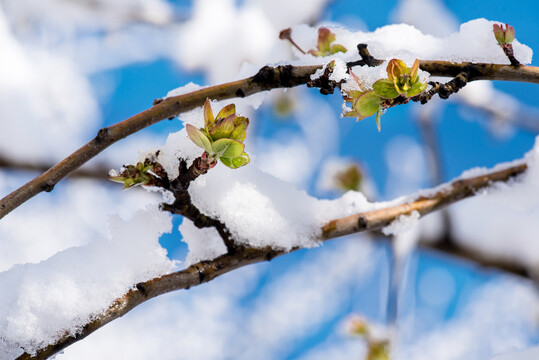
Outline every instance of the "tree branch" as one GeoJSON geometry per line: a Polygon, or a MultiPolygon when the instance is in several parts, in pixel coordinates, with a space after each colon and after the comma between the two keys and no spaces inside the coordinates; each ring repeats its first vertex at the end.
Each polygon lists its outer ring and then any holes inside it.
{"type": "Polygon", "coordinates": [[[539,67],[522,65],[516,67],[509,65],[464,62],[462,63],[454,63],[446,61],[426,60],[419,60],[419,67],[423,70],[429,72],[432,76],[455,77],[462,72],[466,72],[470,74],[468,81],[481,80],[497,80],[523,82],[539,84],[539,67]]]}
{"type": "Polygon", "coordinates": [[[517,175],[522,173],[528,168],[524,162],[523,164],[513,166],[506,169],[467,179],[462,179],[451,182],[441,190],[430,196],[422,196],[410,202],[406,202],[401,204],[373,211],[362,213],[352,215],[344,218],[333,220],[322,228],[322,239],[325,240],[369,230],[374,230],[382,228],[386,226],[398,217],[402,215],[408,215],[416,210],[422,216],[433,211],[440,209],[462,199],[472,196],[479,190],[488,186],[493,182],[500,181],[505,181],[517,175]]]}
{"type": "MultiPolygon", "coordinates": [[[[217,100],[248,96],[258,92],[277,88],[292,87],[305,84],[311,80],[310,76],[323,66],[319,65],[300,66],[285,65],[276,67],[265,66],[254,76],[245,79],[209,87],[189,93],[156,101],[154,106],[121,122],[100,130],[95,138],[43,173],[0,200],[0,219],[31,198],[43,191],[52,191],[55,185],[70,173],[114,143],[138,131],[162,120],[170,118],[203,105],[206,98],[217,100]]],[[[466,70],[470,75],[469,81],[485,79],[493,80],[520,81],[534,83],[539,83],[539,67],[521,66],[516,67],[508,65],[463,63],[457,64],[451,62],[422,60],[419,67],[435,76],[443,76],[454,77],[466,70]]]]}
{"type": "Polygon", "coordinates": [[[255,76],[241,80],[209,87],[189,93],[157,101],[154,106],[121,122],[100,130],[95,138],[58,163],[48,170],[14,191],[0,201],[0,219],[29,199],[43,191],[52,191],[55,185],[70,173],[114,143],[138,131],[162,120],[177,116],[179,114],[203,105],[206,98],[218,100],[247,96],[259,92],[276,88],[291,87],[304,84],[310,80],[310,76],[321,66],[301,66],[295,67],[289,66],[267,67],[262,68],[255,76]]]}
{"type": "MultiPolygon", "coordinates": [[[[238,268],[251,264],[270,260],[287,252],[270,248],[247,248],[241,247],[233,254],[225,254],[213,260],[200,262],[186,269],[141,283],[120,298],[104,313],[98,316],[91,322],[85,325],[79,334],[73,336],[66,333],[57,342],[39,350],[35,356],[25,353],[16,360],[37,359],[46,359],[70,345],[84,338],[106,324],[124,315],[140,304],[154,297],[173,291],[199,285],[238,268]]],[[[424,215],[442,208],[455,202],[475,195],[477,191],[486,187],[497,181],[507,181],[527,170],[527,165],[523,163],[498,171],[492,171],[483,175],[466,179],[459,179],[435,189],[431,195],[423,196],[395,205],[374,211],[362,213],[339,219],[333,220],[321,228],[321,234],[318,240],[323,241],[346,235],[383,228],[402,215],[406,215],[414,211],[424,215]]],[[[458,255],[487,266],[497,267],[521,275],[528,275],[523,273],[521,267],[477,254],[454,243],[450,249],[430,243],[427,247],[458,255]]]]}

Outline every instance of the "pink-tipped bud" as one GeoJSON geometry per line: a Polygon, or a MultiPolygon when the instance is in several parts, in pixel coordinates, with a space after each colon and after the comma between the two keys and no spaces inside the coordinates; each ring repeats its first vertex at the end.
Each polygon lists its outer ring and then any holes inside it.
{"type": "Polygon", "coordinates": [[[497,41],[500,46],[502,46],[505,44],[509,44],[514,40],[515,36],[515,28],[506,24],[504,29],[503,25],[495,24],[493,26],[493,32],[497,41]]]}
{"type": "Polygon", "coordinates": [[[508,43],[512,43],[515,37],[515,31],[514,27],[510,26],[507,23],[506,25],[505,38],[505,42],[508,43]]]}

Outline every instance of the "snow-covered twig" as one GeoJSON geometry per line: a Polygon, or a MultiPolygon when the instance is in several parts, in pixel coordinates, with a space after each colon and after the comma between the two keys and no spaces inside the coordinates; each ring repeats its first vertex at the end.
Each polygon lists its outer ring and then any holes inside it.
{"type": "Polygon", "coordinates": [[[402,204],[368,212],[356,214],[340,219],[333,220],[323,227],[322,239],[326,240],[359,232],[379,229],[384,227],[400,216],[409,214],[416,211],[422,216],[433,211],[440,209],[462,199],[472,196],[479,190],[488,186],[493,182],[500,181],[505,181],[515,176],[524,172],[527,168],[527,164],[524,163],[501,170],[492,172],[479,176],[457,180],[448,184],[432,195],[422,196],[412,201],[403,203],[402,204]]]}
{"type": "MultiPolygon", "coordinates": [[[[18,360],[27,359],[45,359],[87,336],[108,323],[122,316],[140,304],[154,297],[173,291],[199,285],[231,271],[251,264],[270,260],[287,252],[283,250],[277,250],[271,247],[259,248],[241,247],[238,251],[220,256],[210,261],[203,261],[195,264],[184,270],[159,277],[137,285],[125,295],[115,301],[106,312],[97,316],[90,322],[85,325],[80,333],[75,336],[67,334],[62,337],[55,343],[41,349],[33,356],[26,353],[17,358],[18,360]]],[[[348,217],[332,220],[322,228],[321,235],[318,240],[323,241],[346,235],[367,231],[380,229],[390,224],[397,218],[415,211],[422,216],[442,208],[460,200],[474,196],[478,191],[487,187],[495,182],[507,181],[526,171],[527,166],[524,162],[501,170],[487,172],[479,176],[459,179],[427,192],[429,195],[422,196],[397,205],[393,205],[374,211],[356,214],[348,217]]],[[[488,266],[498,267],[508,271],[519,269],[518,265],[506,266],[501,262],[486,258],[453,244],[451,250],[444,245],[438,245],[434,243],[426,246],[434,249],[459,255],[483,265],[488,266]]]]}

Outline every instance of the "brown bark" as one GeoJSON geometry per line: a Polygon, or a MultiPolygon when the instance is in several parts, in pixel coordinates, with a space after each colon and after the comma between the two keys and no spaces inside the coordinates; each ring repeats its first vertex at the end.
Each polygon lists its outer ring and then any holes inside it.
{"type": "MultiPolygon", "coordinates": [[[[67,334],[60,338],[57,342],[39,350],[35,356],[25,353],[16,360],[29,359],[46,359],[72,344],[84,338],[106,324],[124,315],[140,304],[152,298],[172,291],[189,288],[210,281],[219,276],[241,267],[260,262],[268,261],[287,252],[266,247],[261,249],[251,248],[240,248],[232,254],[225,254],[213,260],[200,262],[184,270],[137,284],[135,288],[114,302],[106,312],[98,316],[91,322],[85,325],[81,332],[75,336],[67,334]]],[[[440,187],[429,196],[422,196],[415,199],[379,210],[357,214],[344,218],[332,220],[322,228],[321,236],[318,240],[323,241],[350,234],[380,229],[388,225],[401,215],[407,215],[414,211],[419,212],[422,216],[447,206],[455,202],[475,195],[477,191],[486,187],[497,181],[507,181],[524,172],[527,168],[526,164],[521,164],[497,171],[492,171],[480,176],[457,180],[440,187]]],[[[522,266],[484,256],[456,244],[451,244],[450,248],[444,243],[426,245],[430,248],[456,255],[489,267],[496,267],[520,275],[527,275],[522,266]]]]}

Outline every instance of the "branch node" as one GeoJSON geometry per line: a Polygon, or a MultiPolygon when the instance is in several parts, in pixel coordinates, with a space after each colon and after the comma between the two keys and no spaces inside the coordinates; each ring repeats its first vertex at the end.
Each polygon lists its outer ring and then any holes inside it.
{"type": "Polygon", "coordinates": [[[136,286],[135,286],[138,291],[145,296],[147,295],[147,292],[145,287],[143,283],[137,283],[136,286]]]}
{"type": "Polygon", "coordinates": [[[368,221],[364,215],[360,215],[362,216],[358,216],[357,221],[358,230],[359,229],[367,229],[368,225],[368,221]]]}
{"type": "Polygon", "coordinates": [[[253,78],[253,82],[258,83],[260,87],[266,90],[279,87],[284,87],[288,88],[296,85],[304,80],[298,79],[293,75],[293,66],[289,65],[282,65],[275,67],[265,66],[259,70],[259,71],[253,78]]]}
{"type": "Polygon", "coordinates": [[[359,54],[361,58],[361,60],[356,61],[347,63],[347,67],[350,69],[351,67],[358,66],[362,66],[366,65],[370,67],[380,66],[383,62],[383,61],[377,59],[372,56],[367,48],[368,44],[361,43],[357,45],[357,49],[359,54]]]}
{"type": "Polygon", "coordinates": [[[55,183],[50,180],[49,180],[41,186],[42,190],[46,192],[50,192],[54,189],[55,185],[55,183]]]}
{"type": "Polygon", "coordinates": [[[240,98],[244,98],[245,96],[245,95],[244,91],[240,88],[238,88],[235,93],[236,96],[240,98]]]}
{"type": "Polygon", "coordinates": [[[333,68],[330,63],[325,67],[324,74],[317,78],[308,82],[306,87],[317,87],[322,95],[326,95],[333,94],[335,87],[340,84],[333,80],[329,78],[333,71],[333,68]]]}
{"type": "Polygon", "coordinates": [[[265,260],[269,262],[270,261],[278,255],[277,253],[270,251],[266,253],[265,260]]]}
{"type": "Polygon", "coordinates": [[[109,129],[107,128],[103,128],[99,130],[95,139],[97,143],[104,143],[105,141],[108,137],[109,129]]]}
{"type": "Polygon", "coordinates": [[[471,72],[467,69],[460,73],[447,83],[443,84],[436,82],[429,82],[429,84],[432,88],[427,91],[410,98],[410,100],[424,104],[431,100],[436,93],[442,99],[448,99],[452,94],[456,93],[466,85],[472,76],[471,77],[471,72]]]}
{"type": "Polygon", "coordinates": [[[205,270],[203,266],[206,263],[203,261],[195,265],[196,270],[197,269],[199,276],[199,284],[201,284],[205,282],[206,275],[204,274],[204,270],[205,270]]]}

